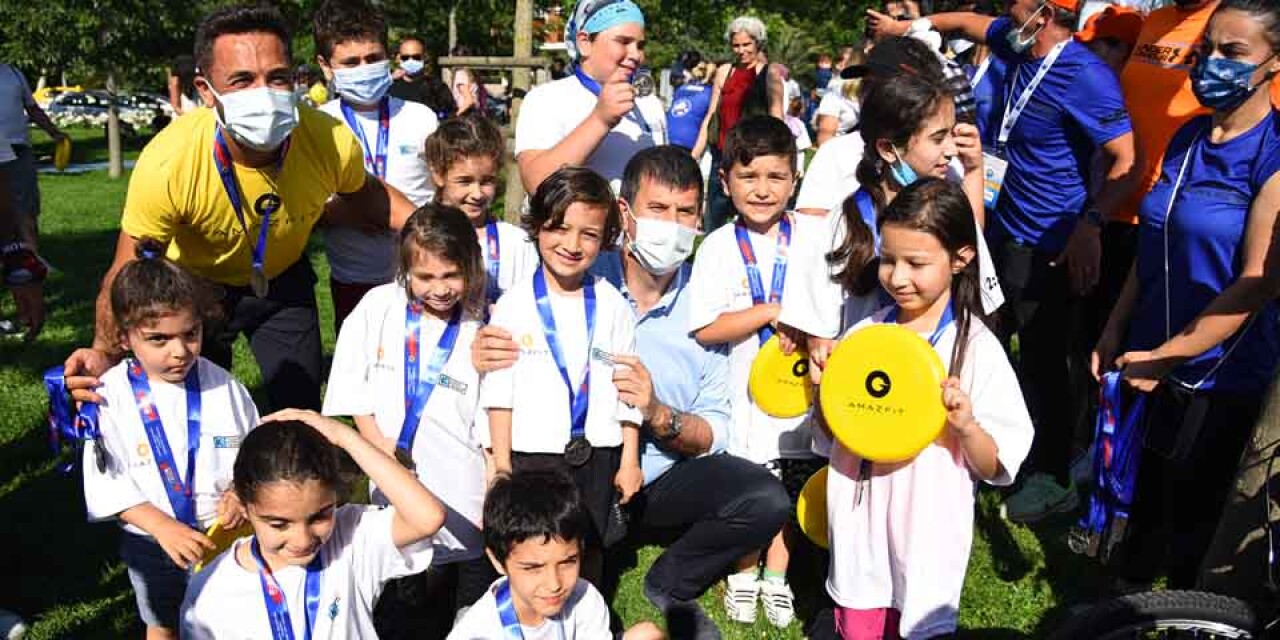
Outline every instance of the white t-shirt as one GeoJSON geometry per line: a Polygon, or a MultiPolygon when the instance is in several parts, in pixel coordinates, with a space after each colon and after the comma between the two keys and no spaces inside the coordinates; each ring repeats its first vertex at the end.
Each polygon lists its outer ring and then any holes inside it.
{"type": "Polygon", "coordinates": [[[839,136],[850,132],[856,127],[859,121],[860,108],[858,102],[845,97],[842,91],[829,91],[822,97],[816,113],[817,117],[826,116],[836,117],[838,121],[836,133],[839,136]]]}
{"type": "Polygon", "coordinates": [[[807,169],[801,184],[795,207],[799,209],[813,209],[828,211],[838,208],[845,198],[858,188],[856,170],[863,157],[865,145],[860,135],[846,135],[834,137],[818,148],[807,169]]]}
{"type": "MultiPolygon", "coordinates": [[[[83,454],[83,483],[89,521],[107,520],[132,507],[148,502],[172,517],[174,512],[160,475],[127,374],[129,359],[116,365],[101,377],[102,386],[97,390],[106,403],[99,408],[101,439],[87,442],[83,454]],[[99,471],[96,462],[96,447],[105,447],[110,456],[106,472],[99,471]]],[[[202,357],[197,363],[201,389],[201,423],[193,490],[197,518],[202,529],[211,526],[217,515],[217,504],[222,492],[230,488],[234,463],[243,436],[258,424],[258,412],[248,391],[224,369],[202,357]]],[[[173,455],[178,477],[185,480],[188,466],[188,434],[186,390],[184,385],[149,379],[152,398],[163,425],[167,443],[173,455]]],[[[138,527],[120,522],[125,529],[139,535],[150,535],[138,527]]]]}
{"type": "MultiPolygon", "coordinates": [[[[422,206],[430,201],[435,192],[425,155],[425,140],[436,129],[439,121],[433,111],[425,105],[389,97],[389,123],[385,182],[399,190],[416,206],[422,206]]],[[[395,276],[395,233],[389,232],[371,234],[349,227],[325,226],[326,251],[333,279],[347,283],[365,284],[390,282],[395,276]]],[[[378,111],[353,111],[356,120],[361,126],[371,156],[377,150],[379,123],[378,111]]],[[[345,126],[349,126],[342,112],[341,100],[334,99],[319,107],[321,111],[335,118],[345,126]]],[[[373,167],[367,164],[365,169],[373,174],[373,167]]]]}
{"type": "MultiPolygon", "coordinates": [[[[544,620],[542,624],[536,627],[521,626],[522,636],[525,640],[599,640],[613,638],[610,628],[610,612],[601,594],[586,580],[579,578],[573,590],[558,615],[544,620]]],[[[451,631],[447,640],[491,640],[505,637],[504,630],[498,611],[495,593],[498,586],[506,579],[500,577],[467,612],[451,631]]]]}
{"type": "MultiPolygon", "coordinates": [[[[952,632],[956,628],[959,602],[972,543],[976,486],[961,449],[948,432],[907,463],[874,464],[860,502],[855,500],[861,459],[838,444],[832,447],[827,497],[831,557],[827,591],[839,606],[860,609],[892,607],[901,611],[901,634],[908,639],[925,638],[952,632]]],[[[960,384],[972,400],[974,416],[996,443],[1002,472],[991,484],[1009,485],[1029,450],[1034,432],[1015,374],[998,339],[977,320],[972,324],[960,384]]],[[[945,364],[950,361],[956,334],[955,323],[941,335],[935,349],[945,364]]],[[[855,328],[883,320],[889,309],[883,309],[855,328]]]]}
{"type": "MultiPolygon", "coordinates": [[[[498,231],[499,251],[498,285],[500,293],[504,293],[517,283],[530,279],[541,261],[535,244],[530,239],[528,233],[518,226],[502,221],[497,221],[496,226],[498,231]]],[[[486,266],[489,256],[489,250],[485,228],[481,228],[477,235],[486,266]]]]}
{"type": "Polygon", "coordinates": [[[820,226],[821,232],[806,234],[791,253],[788,277],[794,269],[795,279],[783,299],[779,322],[820,338],[834,338],[841,332],[874,312],[881,304],[878,285],[872,293],[862,296],[848,295],[833,277],[839,270],[827,261],[826,255],[843,243],[847,235],[847,229],[841,209],[837,208],[822,216],[800,214],[796,216],[820,226]]]}
{"type": "MultiPolygon", "coordinates": [[[[466,318],[460,323],[458,337],[423,411],[411,452],[419,479],[449,508],[445,525],[434,538],[436,564],[479,558],[483,551],[483,538],[480,527],[484,494],[484,463],[477,431],[487,432],[487,419],[478,410],[479,376],[471,364],[471,345],[480,323],[466,318]]],[[[403,286],[393,282],[369,290],[344,323],[337,340],[322,413],[333,416],[372,415],[384,436],[397,441],[405,418],[404,375],[405,318],[408,299],[403,286]]],[[[448,323],[426,313],[422,314],[419,375],[422,376],[448,323]]],[[[387,505],[384,495],[370,482],[370,493],[375,504],[387,505]]]]}
{"type": "MultiPolygon", "coordinates": [[[[372,614],[374,606],[384,586],[389,580],[421,572],[431,565],[432,547],[430,538],[400,549],[394,545],[391,530],[395,509],[358,505],[343,505],[336,510],[334,530],[319,551],[324,566],[320,575],[320,595],[313,639],[376,638],[372,614]]],[[[272,637],[258,569],[245,569],[236,558],[237,548],[250,543],[247,537],[239,541],[191,579],[183,603],[181,617],[181,634],[184,639],[257,640],[272,637]]],[[[288,566],[273,573],[284,596],[296,639],[305,637],[306,567],[288,566]]]]}
{"type": "MultiPolygon", "coordinates": [[[[500,408],[512,409],[512,451],[561,454],[570,439],[571,413],[570,395],[549,348],[536,303],[531,277],[507,291],[495,306],[490,323],[508,330],[521,348],[514,366],[486,374],[482,380],[480,402],[483,409],[500,408]]],[[[602,278],[595,278],[596,311],[594,339],[588,349],[584,296],[566,297],[550,292],[549,297],[566,368],[575,391],[582,378],[582,371],[590,353],[590,385],[585,435],[594,447],[616,447],[622,444],[621,422],[642,423],[640,411],[621,402],[613,382],[613,355],[635,354],[635,319],[631,307],[614,287],[602,278]]],[[[486,432],[483,436],[486,446],[489,438],[486,432]]]]}
{"type": "MultiPolygon", "coordinates": [[[[781,458],[812,458],[810,430],[803,417],[777,418],[769,416],[756,406],[750,396],[748,388],[751,367],[761,345],[757,334],[752,335],[731,345],[730,358],[730,382],[732,394],[732,426],[728,451],[758,464],[781,458]]],[[[721,314],[748,309],[754,305],[746,268],[737,243],[734,224],[727,224],[709,234],[699,247],[689,284],[689,332],[694,332],[714,322],[721,314]]],[[[755,255],[765,297],[769,295],[777,250],[776,239],[747,231],[755,255]]],[[[792,213],[793,227],[788,256],[793,258],[799,249],[813,243],[806,237],[825,232],[821,219],[792,213]]],[[[789,264],[783,287],[783,301],[790,295],[802,274],[792,271],[789,264]]]]}
{"type": "Polygon", "coordinates": [[[8,64],[0,63],[0,136],[6,139],[12,145],[29,145],[29,122],[26,112],[27,107],[35,104],[29,85],[20,71],[8,64]]]}
{"type": "MultiPolygon", "coordinates": [[[[514,152],[516,156],[527,150],[545,150],[553,148],[589,117],[598,100],[574,75],[570,76],[534,87],[526,96],[517,119],[514,152]]],[[[636,107],[617,124],[587,159],[585,165],[609,181],[615,192],[619,190],[622,176],[626,165],[634,154],[642,150],[667,143],[665,112],[661,102],[655,95],[636,99],[636,107]]]]}

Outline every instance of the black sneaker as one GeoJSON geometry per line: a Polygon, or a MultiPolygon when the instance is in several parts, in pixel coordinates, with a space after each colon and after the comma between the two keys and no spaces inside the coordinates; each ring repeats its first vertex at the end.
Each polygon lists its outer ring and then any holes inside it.
{"type": "Polygon", "coordinates": [[[660,593],[653,589],[646,579],[644,587],[645,596],[663,615],[666,620],[668,633],[671,640],[721,640],[722,636],[717,626],[696,601],[686,601],[674,599],[669,595],[660,593]]]}

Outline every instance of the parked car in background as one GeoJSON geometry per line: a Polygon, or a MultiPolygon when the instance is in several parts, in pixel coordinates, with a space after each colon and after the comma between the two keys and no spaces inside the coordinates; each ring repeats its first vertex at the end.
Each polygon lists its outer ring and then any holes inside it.
{"type": "MultiPolygon", "coordinates": [[[[111,97],[104,91],[81,91],[63,93],[52,99],[46,111],[59,127],[74,126],[106,126],[111,97]]],[[[147,127],[157,130],[164,127],[173,117],[172,109],[165,100],[153,94],[120,94],[115,97],[115,104],[126,135],[135,135],[138,128],[147,127]]]]}

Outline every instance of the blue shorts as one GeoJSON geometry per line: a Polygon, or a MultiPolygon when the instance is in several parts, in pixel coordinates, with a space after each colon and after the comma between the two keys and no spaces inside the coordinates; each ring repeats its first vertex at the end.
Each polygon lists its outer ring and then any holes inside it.
{"type": "Polygon", "coordinates": [[[154,538],[122,530],[120,550],[122,560],[128,571],[129,578],[134,592],[140,618],[148,626],[164,627],[176,631],[179,627],[180,610],[188,580],[188,572],[174,563],[154,538]]]}

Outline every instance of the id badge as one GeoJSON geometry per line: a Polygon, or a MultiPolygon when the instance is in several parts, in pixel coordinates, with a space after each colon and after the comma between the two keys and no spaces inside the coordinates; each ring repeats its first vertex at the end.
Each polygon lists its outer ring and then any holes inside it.
{"type": "Polygon", "coordinates": [[[984,178],[983,195],[985,207],[990,210],[994,210],[1000,194],[1008,167],[1008,162],[1002,158],[989,152],[984,152],[984,178]]]}

